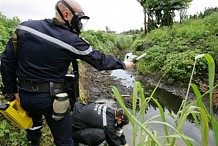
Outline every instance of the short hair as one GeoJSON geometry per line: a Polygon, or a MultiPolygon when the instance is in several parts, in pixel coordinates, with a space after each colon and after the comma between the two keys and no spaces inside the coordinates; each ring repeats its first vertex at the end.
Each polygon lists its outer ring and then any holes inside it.
{"type": "Polygon", "coordinates": [[[122,119],[122,123],[123,121],[126,125],[127,124],[129,123],[129,119],[127,115],[124,111],[124,110],[120,108],[120,109],[117,110],[116,116],[117,118],[121,118],[122,119]]]}

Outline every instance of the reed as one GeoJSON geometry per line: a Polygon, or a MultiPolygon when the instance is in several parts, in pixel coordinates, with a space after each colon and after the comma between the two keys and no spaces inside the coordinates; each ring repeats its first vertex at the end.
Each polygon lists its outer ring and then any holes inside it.
{"type": "Polygon", "coordinates": [[[186,95],[183,101],[179,110],[175,116],[171,115],[166,115],[163,110],[163,109],[157,100],[153,96],[161,81],[160,80],[153,91],[149,97],[145,97],[144,93],[143,88],[140,83],[136,81],[134,84],[132,96],[132,108],[131,112],[126,106],[119,92],[116,87],[112,86],[112,91],[113,91],[116,99],[119,104],[124,110],[127,114],[133,127],[133,146],[145,146],[143,145],[150,146],[173,146],[177,145],[176,142],[177,139],[181,139],[187,146],[200,145],[193,139],[185,135],[182,129],[185,121],[189,115],[193,116],[195,122],[201,133],[202,145],[209,146],[209,136],[210,124],[214,133],[214,144],[217,146],[218,144],[218,123],[213,114],[212,103],[212,97],[213,89],[217,86],[214,86],[215,66],[213,58],[208,54],[201,54],[195,56],[195,61],[189,83],[186,95]],[[203,58],[207,60],[208,66],[208,70],[209,88],[208,92],[202,95],[201,94],[196,84],[192,84],[192,80],[195,69],[196,61],[203,58]],[[144,115],[145,117],[145,110],[151,100],[157,104],[159,110],[159,114],[153,116],[149,119],[145,121],[144,115]],[[149,124],[158,124],[163,125],[164,131],[164,135],[159,135],[157,131],[149,129],[149,124]],[[209,112],[203,103],[202,99],[206,94],[209,94],[210,105],[209,112]],[[196,96],[196,100],[188,104],[188,97],[190,90],[192,88],[196,96]],[[166,120],[166,116],[173,119],[174,124],[169,124],[166,120]],[[140,108],[138,111],[136,103],[138,98],[140,99],[140,108]],[[135,140],[139,137],[139,141],[135,140]]]}

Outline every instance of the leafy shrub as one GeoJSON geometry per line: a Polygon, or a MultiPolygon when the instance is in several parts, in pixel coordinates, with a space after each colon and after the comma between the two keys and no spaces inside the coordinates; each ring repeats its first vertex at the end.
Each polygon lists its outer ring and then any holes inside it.
{"type": "Polygon", "coordinates": [[[16,17],[15,17],[11,19],[6,18],[5,16],[0,13],[0,56],[1,54],[4,49],[4,48],[6,45],[10,36],[11,36],[16,27],[20,22],[20,20],[16,17]]]}
{"type": "Polygon", "coordinates": [[[103,53],[113,54],[121,50],[125,50],[125,49],[129,48],[132,43],[132,37],[123,35],[119,35],[110,33],[106,33],[102,31],[98,31],[96,32],[92,30],[88,30],[90,31],[83,32],[81,35],[89,42],[90,42],[92,46],[96,49],[105,52],[103,53]]]}
{"type": "Polygon", "coordinates": [[[155,73],[159,72],[164,64],[163,64],[166,58],[166,53],[167,49],[166,48],[162,48],[159,46],[153,46],[153,47],[148,49],[146,52],[147,52],[147,56],[144,57],[144,59],[139,61],[137,66],[138,70],[139,73],[146,74],[149,72],[157,72],[155,73]]]}
{"type": "Polygon", "coordinates": [[[106,33],[102,31],[98,31],[96,32],[92,30],[88,30],[90,31],[83,32],[82,35],[87,41],[91,43],[91,44],[94,48],[104,52],[104,53],[111,54],[116,54],[116,52],[117,52],[128,49],[131,45],[133,41],[131,36],[125,35],[121,35],[110,33],[106,33]]]}
{"type": "MultiPolygon", "coordinates": [[[[182,52],[183,53],[169,54],[166,58],[166,59],[162,68],[162,70],[165,74],[166,79],[167,79],[173,82],[174,81],[183,81],[183,83],[188,83],[190,77],[191,71],[192,73],[192,68],[194,64],[194,58],[196,54],[200,54],[198,52],[198,50],[192,51],[193,50],[188,50],[190,51],[182,52]]],[[[202,62],[199,62],[198,65],[198,71],[193,73],[195,74],[194,75],[198,74],[197,73],[197,72],[201,73],[204,72],[207,66],[206,67],[206,63],[202,62]],[[203,66],[200,66],[201,65],[203,66]],[[199,72],[200,71],[202,72],[199,72]]]]}
{"type": "MultiPolygon", "coordinates": [[[[4,120],[3,119],[0,123],[0,145],[2,146],[6,146],[8,145],[12,146],[16,146],[18,145],[23,146],[27,144],[27,140],[25,136],[25,130],[21,130],[13,126],[9,125],[8,121],[4,120]]],[[[1,115],[0,118],[1,120],[1,115]]]]}
{"type": "Polygon", "coordinates": [[[130,50],[131,46],[133,42],[133,40],[132,36],[124,35],[116,35],[114,38],[116,42],[116,45],[118,49],[119,50],[123,51],[124,50],[130,50]]]}

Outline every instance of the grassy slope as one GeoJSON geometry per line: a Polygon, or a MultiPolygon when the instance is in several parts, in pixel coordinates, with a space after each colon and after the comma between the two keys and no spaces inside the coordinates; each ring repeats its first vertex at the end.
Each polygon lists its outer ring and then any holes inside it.
{"type": "MultiPolygon", "coordinates": [[[[202,19],[194,19],[188,20],[180,24],[174,24],[170,29],[166,27],[154,30],[145,36],[139,35],[132,47],[134,51],[138,54],[146,51],[148,55],[147,55],[144,60],[138,63],[138,72],[142,74],[154,74],[165,75],[165,79],[169,82],[186,83],[189,79],[192,67],[194,63],[194,57],[196,54],[209,53],[214,59],[217,65],[218,63],[218,12],[213,13],[213,14],[202,19]]],[[[198,62],[197,70],[195,73],[195,80],[199,82],[207,71],[207,66],[204,61],[198,62]]]]}

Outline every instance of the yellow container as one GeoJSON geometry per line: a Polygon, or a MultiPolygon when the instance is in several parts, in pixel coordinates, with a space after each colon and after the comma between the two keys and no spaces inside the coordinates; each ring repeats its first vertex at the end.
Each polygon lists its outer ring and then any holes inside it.
{"type": "Polygon", "coordinates": [[[31,128],[33,124],[32,120],[33,119],[28,116],[26,111],[22,109],[22,108],[19,101],[16,98],[14,101],[10,102],[7,108],[3,110],[0,110],[0,111],[6,118],[12,122],[17,126],[25,129],[31,128]]]}

